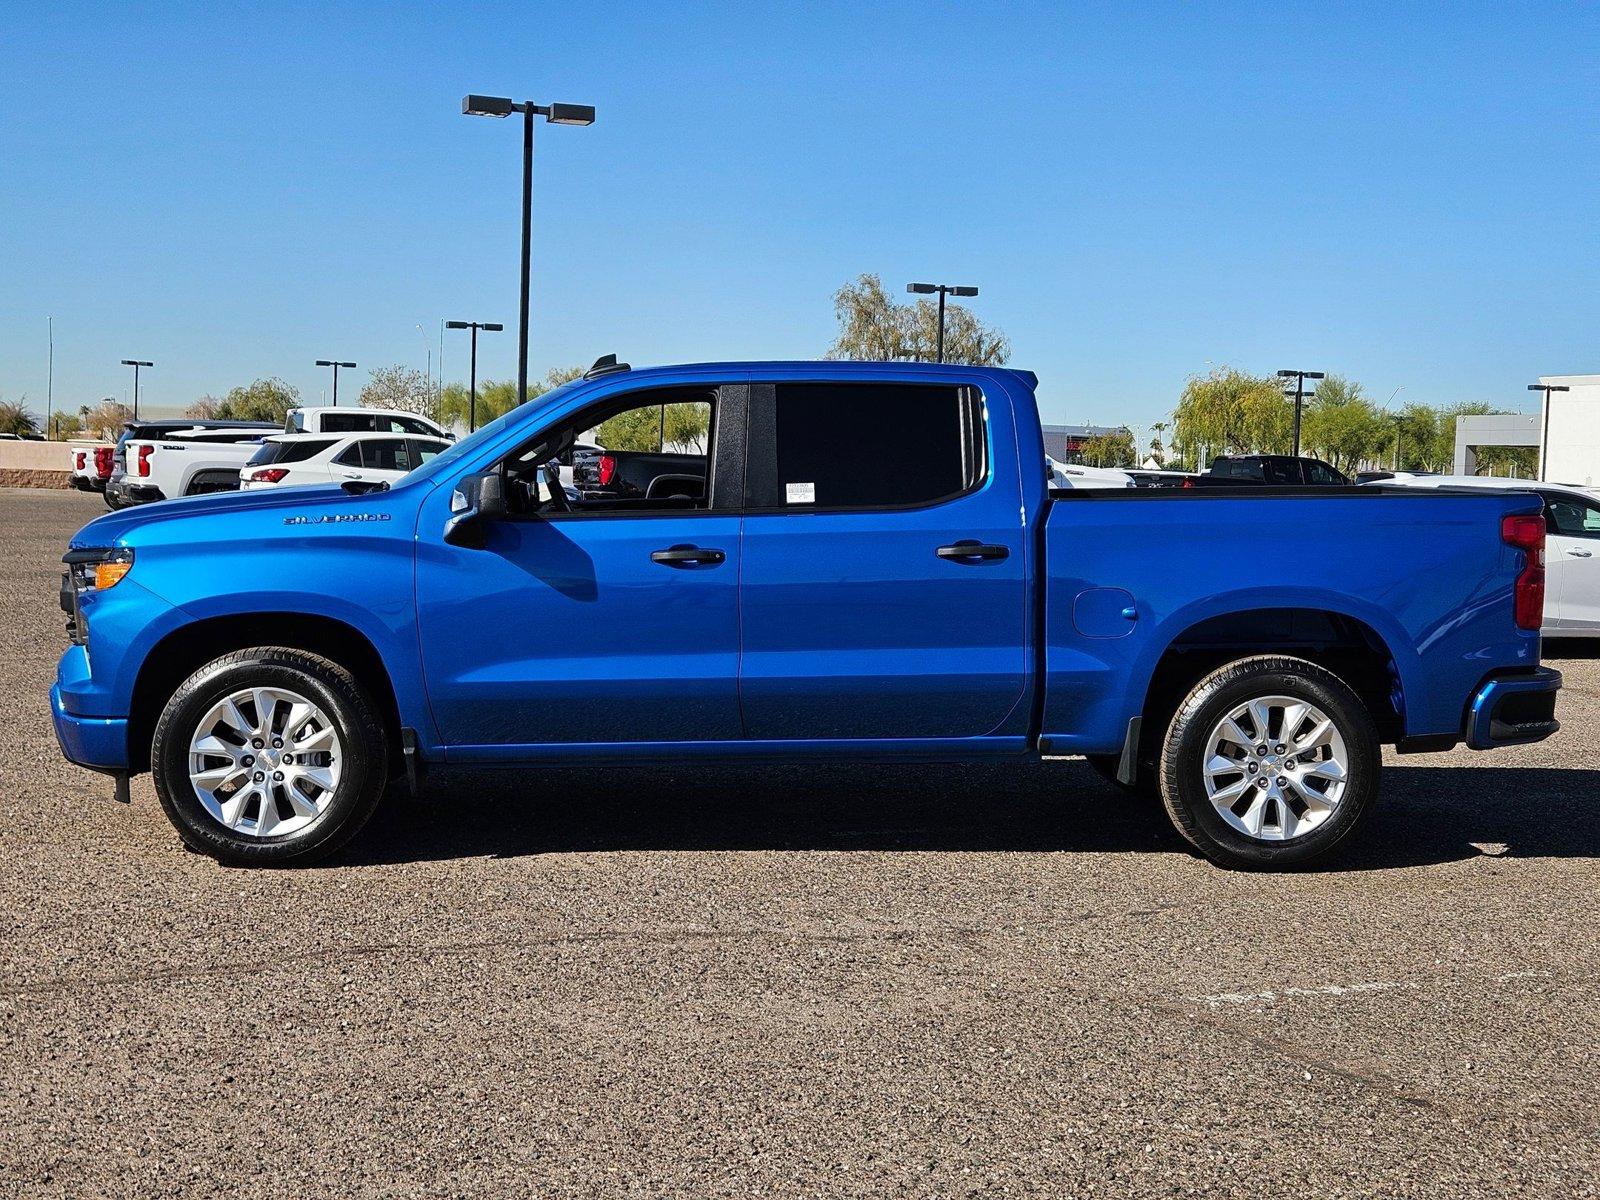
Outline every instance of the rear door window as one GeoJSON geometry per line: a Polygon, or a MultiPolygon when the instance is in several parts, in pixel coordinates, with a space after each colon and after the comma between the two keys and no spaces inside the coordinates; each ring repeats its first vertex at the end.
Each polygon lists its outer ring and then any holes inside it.
{"type": "Polygon", "coordinates": [[[376,430],[376,419],[373,414],[357,413],[339,413],[329,412],[322,415],[320,419],[320,429],[325,432],[347,433],[352,432],[367,432],[376,430]]]}
{"type": "Polygon", "coordinates": [[[1572,496],[1551,496],[1547,498],[1546,517],[1550,532],[1562,536],[1596,539],[1600,537],[1600,507],[1572,496]]]}
{"type": "Polygon", "coordinates": [[[428,462],[448,448],[449,444],[439,439],[430,437],[421,439],[409,439],[408,443],[411,451],[413,467],[428,462]]]}
{"type": "Polygon", "coordinates": [[[956,497],[978,486],[987,476],[986,434],[980,398],[974,389],[948,386],[862,383],[795,383],[775,385],[769,448],[752,443],[751,505],[764,508],[803,509],[873,509],[923,506],[956,497]]]}
{"type": "Polygon", "coordinates": [[[399,438],[365,439],[357,444],[361,455],[361,464],[364,469],[404,472],[410,470],[415,464],[404,440],[399,438]]]}

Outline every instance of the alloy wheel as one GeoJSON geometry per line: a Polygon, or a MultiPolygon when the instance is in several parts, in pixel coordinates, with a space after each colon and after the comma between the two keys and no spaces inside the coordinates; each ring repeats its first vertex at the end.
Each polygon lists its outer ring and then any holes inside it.
{"type": "Polygon", "coordinates": [[[1207,738],[1203,774],[1206,794],[1218,814],[1237,831],[1258,841],[1285,842],[1307,835],[1328,820],[1337,809],[1348,783],[1349,757],[1345,742],[1334,721],[1315,705],[1296,697],[1268,694],[1240,704],[1218,721],[1207,738]]]}
{"type": "Polygon", "coordinates": [[[295,691],[278,687],[256,687],[235,691],[217,702],[197,724],[188,749],[189,780],[201,805],[224,829],[256,839],[295,833],[315,822],[327,808],[338,788],[343,756],[339,734],[323,708],[295,691]]]}

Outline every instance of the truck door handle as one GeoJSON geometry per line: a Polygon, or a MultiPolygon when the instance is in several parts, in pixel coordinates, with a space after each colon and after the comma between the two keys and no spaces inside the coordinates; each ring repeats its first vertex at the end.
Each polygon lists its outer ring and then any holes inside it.
{"type": "Polygon", "coordinates": [[[711,548],[702,548],[691,545],[678,545],[669,548],[652,552],[651,560],[657,563],[674,566],[698,563],[705,564],[722,564],[727,557],[723,550],[711,548]]]}
{"type": "Polygon", "coordinates": [[[1567,548],[1566,554],[1576,557],[1586,558],[1592,556],[1592,552],[1586,549],[1574,548],[1567,548]]]}
{"type": "Polygon", "coordinates": [[[1003,545],[982,543],[969,539],[936,548],[936,554],[939,558],[965,563],[975,563],[983,561],[1006,559],[1009,555],[1009,548],[1003,545]]]}

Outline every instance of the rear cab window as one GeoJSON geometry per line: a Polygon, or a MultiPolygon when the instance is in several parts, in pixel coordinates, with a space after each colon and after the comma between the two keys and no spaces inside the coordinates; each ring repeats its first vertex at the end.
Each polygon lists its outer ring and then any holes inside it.
{"type": "Polygon", "coordinates": [[[286,463],[306,461],[316,456],[334,444],[334,439],[309,439],[302,441],[265,442],[249,460],[248,465],[257,466],[275,463],[286,463]]]}

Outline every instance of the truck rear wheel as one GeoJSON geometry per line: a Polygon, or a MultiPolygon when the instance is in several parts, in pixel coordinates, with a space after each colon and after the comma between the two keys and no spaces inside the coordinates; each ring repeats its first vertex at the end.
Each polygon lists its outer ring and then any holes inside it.
{"type": "Polygon", "coordinates": [[[1308,863],[1332,851],[1359,824],[1376,795],[1381,758],[1377,729],[1362,702],[1342,680],[1313,662],[1285,656],[1261,656],[1234,661],[1202,679],[1181,703],[1169,726],[1162,748],[1160,785],[1163,802],[1177,829],[1200,853],[1218,865],[1239,869],[1283,869],[1308,863]]]}
{"type": "Polygon", "coordinates": [[[284,647],[258,647],[232,652],[204,666],[181,685],[164,708],[154,732],[151,757],[155,788],[164,810],[186,844],[229,865],[290,866],[309,864],[334,852],[360,830],[374,810],[385,786],[388,759],[383,721],[363,688],[345,668],[322,656],[284,647]]]}

